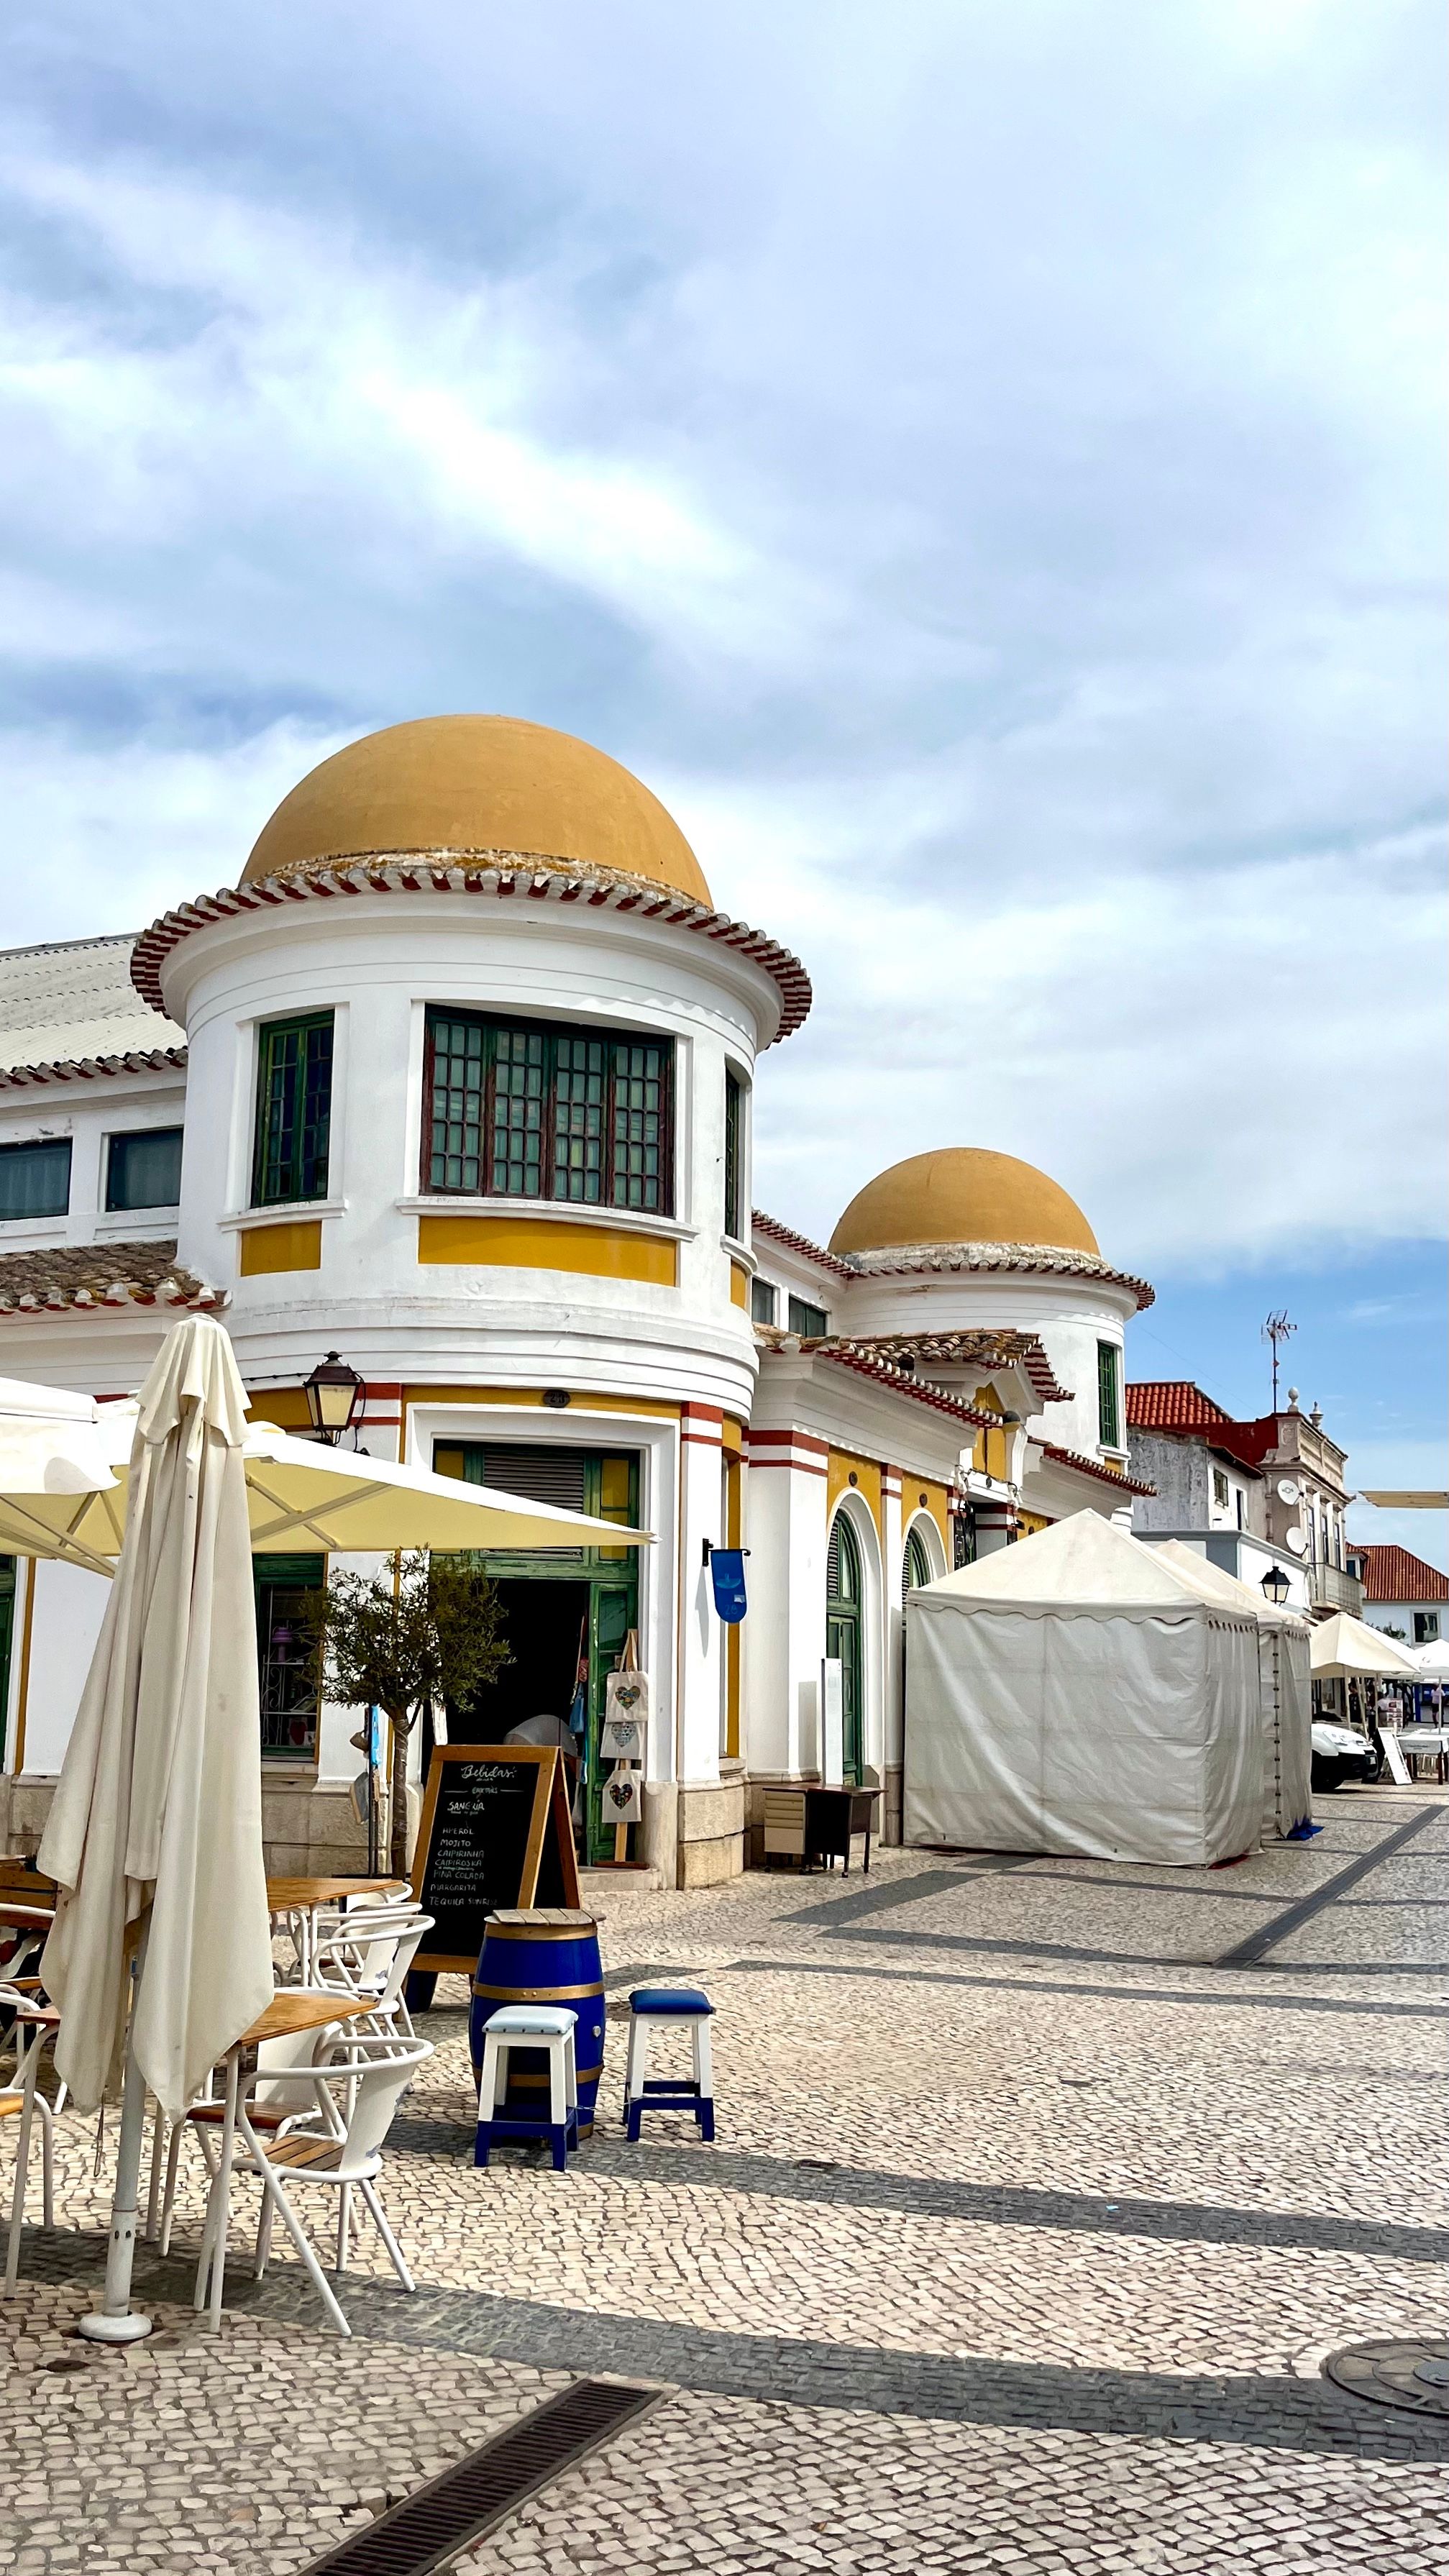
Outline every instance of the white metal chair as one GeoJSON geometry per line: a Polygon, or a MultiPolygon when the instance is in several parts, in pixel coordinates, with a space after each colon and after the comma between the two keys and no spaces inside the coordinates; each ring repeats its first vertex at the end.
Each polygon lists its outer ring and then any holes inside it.
{"type": "MultiPolygon", "coordinates": [[[[284,2094],[278,2079],[291,2072],[309,2068],[336,2033],[337,2025],[282,2036],[260,2043],[250,2092],[252,2127],[279,2132],[316,2112],[315,2098],[300,2102],[294,2094],[284,2094]]],[[[183,2135],[194,2136],[211,2182],[216,2176],[211,2142],[219,2137],[225,2118],[225,2102],[214,2094],[210,2077],[206,2091],[172,2127],[167,2155],[158,2247],[163,2255],[169,2251],[179,2173],[179,2159],[183,2135]]]]}
{"type": "MultiPolygon", "coordinates": [[[[262,2183],[264,2196],[257,2237],[255,2272],[259,2279],[266,2269],[273,2217],[279,2214],[338,2333],[352,2332],[283,2184],[317,2184],[338,2191],[336,2271],[345,2272],[348,2247],[348,2203],[355,2189],[374,2220],[403,2289],[411,2293],[416,2287],[387,2221],[376,2190],[384,2142],[400,2098],[433,2048],[429,2041],[346,2036],[338,2062],[266,2070],[267,2103],[259,2107],[251,2096],[237,2102],[236,2135],[242,2171],[249,2167],[262,2183]],[[275,2114],[281,2093],[291,2090],[300,2112],[270,2132],[254,2118],[258,2107],[275,2114]]],[[[198,2309],[206,2303],[212,2263],[224,2234],[228,2216],[213,2185],[194,2294],[198,2309]]]]}
{"type": "Polygon", "coordinates": [[[434,1919],[411,1905],[371,1916],[320,1943],[314,1954],[314,1981],[320,1988],[334,1985],[351,1995],[372,1997],[371,2010],[348,2025],[360,2034],[416,2036],[406,2002],[406,1978],[416,1951],[434,1919]]]}
{"type": "Polygon", "coordinates": [[[14,2011],[17,2084],[0,2093],[0,2119],[18,2119],[15,2172],[12,2189],[5,2272],[7,2288],[17,2281],[31,2138],[35,2116],[39,2114],[42,2134],[42,2190],[43,2224],[48,2231],[54,2227],[54,2130],[52,2106],[37,2086],[42,2049],[59,2028],[59,2012],[30,1995],[9,1987],[0,1987],[0,2006],[14,2011]]]}

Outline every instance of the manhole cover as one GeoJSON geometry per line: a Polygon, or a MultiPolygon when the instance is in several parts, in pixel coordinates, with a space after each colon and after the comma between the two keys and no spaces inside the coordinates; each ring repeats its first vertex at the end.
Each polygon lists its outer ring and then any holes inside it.
{"type": "Polygon", "coordinates": [[[1361,2343],[1330,2355],[1323,2366],[1325,2376],[1353,2395],[1427,2415],[1449,2417],[1449,2340],[1434,2339],[1398,2340],[1383,2338],[1361,2343]]]}

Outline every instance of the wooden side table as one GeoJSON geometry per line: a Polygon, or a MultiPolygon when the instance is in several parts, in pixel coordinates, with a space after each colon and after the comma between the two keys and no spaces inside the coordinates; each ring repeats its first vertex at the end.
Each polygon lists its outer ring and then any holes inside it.
{"type": "Polygon", "coordinates": [[[823,1788],[803,1786],[799,1788],[770,1788],[764,1793],[764,1856],[793,1858],[807,1864],[814,1859],[841,1859],[848,1875],[852,1838],[859,1833],[865,1836],[864,1869],[869,1872],[871,1839],[875,1829],[880,1789],[864,1787],[823,1788]]]}

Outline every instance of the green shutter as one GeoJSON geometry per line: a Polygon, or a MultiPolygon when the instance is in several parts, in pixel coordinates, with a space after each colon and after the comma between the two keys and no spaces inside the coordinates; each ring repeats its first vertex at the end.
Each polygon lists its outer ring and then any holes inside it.
{"type": "Polygon", "coordinates": [[[267,1024],[260,1029],[253,1190],[253,1205],[262,1206],[325,1199],[328,1193],[334,1014],[328,1011],[288,1021],[267,1024]]]}
{"type": "Polygon", "coordinates": [[[741,1240],[741,1205],[742,1087],[734,1074],[727,1071],[725,1077],[725,1163],[724,1232],[733,1240],[741,1240]]]}
{"type": "Polygon", "coordinates": [[[1098,1363],[1099,1437],[1101,1445],[1106,1448],[1120,1448],[1120,1421],[1118,1356],[1116,1344],[1100,1342],[1097,1347],[1098,1363]]]}

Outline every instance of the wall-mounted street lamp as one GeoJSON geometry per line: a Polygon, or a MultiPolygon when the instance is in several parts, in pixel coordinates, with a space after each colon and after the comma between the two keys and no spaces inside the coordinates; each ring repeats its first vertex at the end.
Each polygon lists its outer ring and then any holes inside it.
{"type": "Polygon", "coordinates": [[[361,1376],[340,1359],[337,1351],[331,1351],[303,1383],[313,1430],[322,1441],[334,1446],[353,1424],[365,1396],[365,1385],[361,1376]]]}
{"type": "Polygon", "coordinates": [[[1276,1608],[1282,1608],[1289,1592],[1289,1579],[1283,1569],[1275,1562],[1261,1580],[1261,1588],[1269,1602],[1276,1608]]]}

